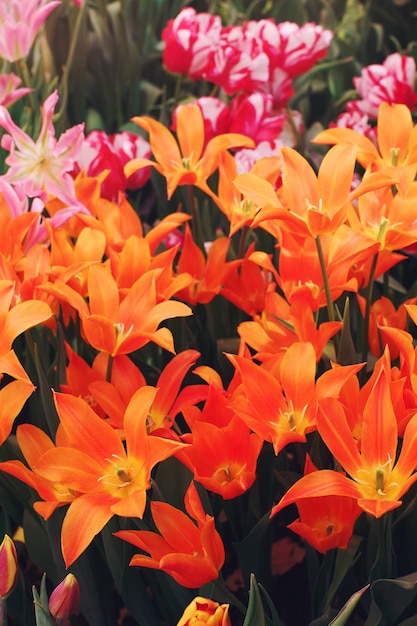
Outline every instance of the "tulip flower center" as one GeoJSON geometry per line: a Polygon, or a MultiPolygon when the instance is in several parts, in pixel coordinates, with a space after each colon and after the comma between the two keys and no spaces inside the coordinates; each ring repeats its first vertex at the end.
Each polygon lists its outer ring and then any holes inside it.
{"type": "Polygon", "coordinates": [[[297,428],[296,423],[294,417],[294,412],[292,411],[288,411],[286,412],[280,412],[280,415],[286,419],[288,423],[289,429],[292,432],[296,431],[297,428]]]}
{"type": "Polygon", "coordinates": [[[401,148],[390,148],[391,156],[391,163],[393,166],[397,166],[398,164],[398,160],[400,149],[401,148]]]}
{"type": "Polygon", "coordinates": [[[238,211],[239,213],[248,217],[252,217],[254,210],[254,206],[252,201],[248,199],[244,198],[239,204],[238,207],[238,211]]]}
{"type": "Polygon", "coordinates": [[[227,484],[235,480],[239,480],[242,474],[246,468],[246,464],[241,465],[237,464],[228,464],[216,470],[212,477],[222,486],[227,484]]]}
{"type": "Polygon", "coordinates": [[[386,462],[372,470],[358,470],[358,474],[365,474],[367,479],[364,480],[356,478],[357,482],[365,487],[367,492],[369,486],[374,494],[376,492],[379,496],[387,497],[390,490],[398,488],[399,484],[400,483],[390,480],[393,464],[392,458],[388,455],[388,459],[386,462]]]}
{"type": "MultiPolygon", "coordinates": [[[[305,405],[302,410],[295,410],[293,404],[291,400],[288,401],[288,411],[279,410],[279,420],[278,424],[274,424],[281,430],[282,429],[287,432],[302,432],[305,427],[304,423],[308,406],[308,404],[305,405]]],[[[275,422],[271,422],[272,425],[275,422]]]]}
{"type": "Polygon", "coordinates": [[[307,209],[308,211],[313,210],[311,211],[323,212],[323,205],[322,198],[319,198],[318,206],[314,204],[311,204],[309,200],[306,197],[306,201],[307,209]]]}
{"type": "Polygon", "coordinates": [[[124,323],[114,323],[113,326],[115,330],[116,336],[116,340],[126,339],[131,333],[134,329],[134,325],[132,324],[126,332],[124,323]]]}
{"type": "Polygon", "coordinates": [[[384,491],[385,483],[385,470],[381,467],[382,468],[377,468],[375,472],[375,487],[379,495],[386,495],[384,491]]]}
{"type": "Polygon", "coordinates": [[[195,164],[193,164],[193,159],[194,155],[192,154],[188,157],[184,157],[181,159],[182,163],[184,169],[188,171],[194,171],[198,170],[200,166],[200,161],[195,164]]]}
{"type": "Polygon", "coordinates": [[[100,477],[98,480],[102,482],[102,484],[116,489],[117,490],[124,488],[132,484],[135,478],[135,468],[127,464],[127,459],[123,459],[117,455],[111,455],[115,458],[110,459],[106,458],[105,460],[109,462],[113,467],[113,471],[100,477]]]}

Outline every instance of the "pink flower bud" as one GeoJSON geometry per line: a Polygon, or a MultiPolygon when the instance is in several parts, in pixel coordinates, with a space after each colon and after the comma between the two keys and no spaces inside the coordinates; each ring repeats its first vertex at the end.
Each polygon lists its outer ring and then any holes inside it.
{"type": "Polygon", "coordinates": [[[18,575],[18,566],[16,549],[12,539],[6,534],[0,546],[0,600],[3,600],[8,597],[17,585],[18,575]]]}
{"type": "Polygon", "coordinates": [[[63,581],[55,588],[50,597],[49,602],[49,609],[54,618],[63,619],[67,618],[74,614],[78,609],[80,601],[80,589],[78,581],[72,573],[69,573],[63,581]]]}

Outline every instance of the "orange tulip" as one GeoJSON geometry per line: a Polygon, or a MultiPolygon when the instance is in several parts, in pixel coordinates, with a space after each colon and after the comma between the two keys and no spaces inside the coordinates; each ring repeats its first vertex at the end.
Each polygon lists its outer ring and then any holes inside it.
{"type": "Polygon", "coordinates": [[[6,374],[17,379],[4,386],[0,391],[0,445],[6,440],[11,431],[14,420],[21,410],[24,404],[35,388],[11,347],[16,337],[30,328],[49,319],[53,313],[46,303],[36,300],[31,300],[16,303],[15,284],[8,280],[0,280],[0,379],[6,374]]]}
{"type": "Polygon", "coordinates": [[[195,486],[192,482],[186,493],[185,500],[185,507],[190,517],[181,511],[164,502],[151,502],[152,515],[156,526],[161,534],[148,531],[125,530],[116,532],[115,535],[150,554],[150,556],[139,554],[133,555],[129,565],[147,567],[167,572],[181,585],[191,588],[198,588],[213,580],[218,579],[218,573],[224,564],[225,554],[223,544],[220,536],[215,529],[214,518],[206,514],[203,509],[195,486]],[[192,523],[190,516],[198,523],[192,523]]]}
{"type": "MultiPolygon", "coordinates": [[[[279,285],[290,304],[296,300],[300,300],[313,311],[326,305],[326,298],[322,268],[320,264],[315,241],[311,237],[300,240],[286,233],[282,237],[279,260],[279,285]]],[[[363,240],[356,242],[357,246],[346,245],[346,239],[343,243],[344,249],[340,249],[341,239],[331,235],[320,237],[325,267],[332,301],[336,300],[344,291],[357,291],[358,287],[356,279],[350,275],[351,266],[369,254],[371,243],[363,240]]]]}
{"type": "Polygon", "coordinates": [[[128,177],[138,169],[152,165],[167,179],[168,200],[171,197],[178,185],[194,185],[212,197],[214,196],[206,181],[214,172],[218,166],[219,155],[230,148],[249,147],[254,147],[254,142],[246,136],[236,133],[230,133],[216,136],[210,140],[204,149],[204,125],[201,110],[197,105],[192,104],[181,107],[177,115],[177,140],[163,124],[149,117],[135,117],[131,120],[149,133],[149,139],[153,155],[156,162],[146,159],[135,159],[127,163],[124,174],[128,177]]]}
{"type": "Polygon", "coordinates": [[[243,259],[239,262],[237,262],[233,273],[228,273],[224,281],[224,285],[221,291],[222,295],[250,316],[255,317],[262,312],[265,306],[265,299],[267,292],[275,291],[277,285],[273,281],[269,270],[259,265],[251,258],[254,253],[254,243],[248,249],[243,259]]]}
{"type": "Polygon", "coordinates": [[[60,420],[60,426],[57,433],[57,446],[41,455],[34,465],[34,471],[47,480],[58,482],[81,494],[70,504],[62,525],[62,550],[65,562],[68,567],[85,549],[113,515],[128,517],[142,517],[146,502],[146,492],[150,487],[150,474],[154,465],[175,453],[183,444],[175,441],[147,435],[147,416],[157,390],[151,387],[143,387],[134,394],[125,412],[124,425],[126,448],[112,427],[100,418],[83,399],[64,394],[55,394],[55,404],[60,420]]]}
{"type": "MultiPolygon", "coordinates": [[[[338,548],[346,549],[353,534],[354,525],[357,519],[362,512],[357,503],[356,498],[331,495],[323,496],[318,493],[315,496],[297,499],[296,503],[300,517],[289,525],[288,528],[302,537],[319,552],[324,553],[331,549],[338,548]]],[[[307,454],[305,476],[310,475],[317,470],[307,454]]],[[[280,507],[274,507],[274,515],[286,504],[282,499],[280,507]]]]}
{"type": "Polygon", "coordinates": [[[334,232],[339,225],[344,221],[347,207],[350,200],[350,193],[356,158],[356,148],[351,145],[340,145],[328,151],[321,164],[317,176],[305,158],[292,148],[284,147],[281,151],[281,157],[283,162],[282,179],[282,187],[278,190],[279,206],[275,209],[262,209],[252,225],[256,225],[265,219],[277,218],[281,226],[298,235],[315,237],[334,232]]]}
{"type": "MultiPolygon", "coordinates": [[[[234,158],[229,152],[225,152],[220,155],[219,164],[219,173],[218,198],[214,201],[230,222],[230,226],[229,237],[233,236],[236,232],[244,226],[251,225],[260,208],[254,197],[245,196],[234,183],[236,180],[241,182],[243,177],[237,177],[236,163],[234,158]]],[[[258,160],[251,170],[250,174],[254,176],[260,177],[271,185],[271,194],[273,194],[273,187],[279,175],[280,171],[281,161],[279,157],[271,157],[258,160]]],[[[272,220],[266,220],[261,223],[262,228],[277,238],[279,233],[279,229],[276,223],[272,220]]]]}
{"type": "Polygon", "coordinates": [[[417,227],[415,221],[415,207],[417,196],[417,185],[413,181],[403,193],[393,194],[391,189],[379,189],[360,197],[356,208],[351,207],[346,216],[351,229],[357,233],[361,233],[370,240],[379,244],[379,250],[387,249],[391,251],[401,249],[414,244],[417,240],[417,227]]]}
{"type": "Polygon", "coordinates": [[[377,128],[378,150],[370,139],[351,129],[339,128],[332,128],[323,131],[316,136],[313,141],[322,144],[347,144],[355,147],[357,151],[357,159],[363,167],[380,171],[397,183],[401,194],[405,193],[411,183],[415,178],[417,167],[417,126],[413,126],[412,116],[409,108],[403,104],[392,104],[384,102],[379,106],[377,128]]]}
{"type": "Polygon", "coordinates": [[[356,157],[356,147],[351,144],[341,144],[330,149],[323,159],[317,175],[305,158],[292,148],[287,147],[281,148],[282,170],[282,184],[276,192],[270,182],[252,172],[238,176],[234,182],[235,186],[241,191],[246,203],[252,203],[259,209],[251,224],[252,228],[265,223],[270,233],[275,234],[270,225],[275,222],[275,233],[283,230],[301,238],[321,236],[331,234],[344,222],[347,210],[353,199],[373,189],[390,185],[393,181],[391,177],[378,173],[364,178],[361,184],[356,189],[351,190],[356,157]]]}
{"type": "Polygon", "coordinates": [[[272,442],[276,455],[291,442],[306,442],[306,434],[316,429],[317,402],[322,398],[331,395],[337,397],[343,385],[361,366],[340,367],[326,372],[315,383],[316,367],[316,355],[312,344],[308,342],[297,342],[288,348],[283,357],[279,356],[274,359],[269,359],[265,366],[258,366],[248,359],[237,356],[229,357],[240,373],[243,382],[235,390],[231,398],[232,406],[237,414],[251,429],[265,440],[272,442]]]}
{"type": "Polygon", "coordinates": [[[217,381],[216,377],[220,375],[206,366],[200,366],[192,372],[199,376],[208,383],[206,400],[202,409],[196,406],[187,406],[182,409],[183,417],[193,433],[196,425],[201,422],[212,424],[217,427],[220,431],[228,426],[235,414],[230,406],[229,395],[223,388],[223,384],[221,380],[217,381]]]}
{"type": "Polygon", "coordinates": [[[24,378],[28,379],[26,374],[12,354],[11,346],[16,337],[30,328],[49,319],[53,313],[50,308],[46,303],[36,300],[28,300],[21,303],[18,299],[18,294],[15,293],[15,285],[12,281],[6,280],[0,280],[0,372],[9,374],[14,377],[17,370],[24,378]],[[10,371],[7,365],[10,356],[10,371]]]}
{"type": "Polygon", "coordinates": [[[227,426],[219,427],[213,424],[201,421],[194,422],[191,437],[185,440],[193,444],[179,453],[179,458],[193,471],[195,480],[202,484],[205,488],[220,495],[225,499],[235,498],[248,490],[256,479],[256,463],[263,444],[263,439],[251,431],[238,417],[234,417],[227,426]]]}
{"type": "Polygon", "coordinates": [[[318,430],[325,443],[338,462],[346,471],[348,476],[332,470],[321,470],[310,474],[302,478],[289,489],[282,499],[272,510],[271,516],[283,507],[302,499],[320,496],[339,496],[355,498],[360,509],[378,518],[388,511],[395,509],[402,504],[401,498],[417,480],[415,449],[417,442],[417,414],[414,415],[405,427],[401,450],[397,459],[398,443],[398,426],[391,399],[387,375],[383,366],[379,366],[368,398],[363,409],[360,445],[360,451],[352,433],[343,405],[336,398],[325,398],[320,401],[318,420],[318,430]]]}
{"type": "Polygon", "coordinates": [[[319,360],[326,345],[332,336],[336,334],[343,325],[339,322],[323,322],[317,328],[312,311],[301,299],[296,300],[289,305],[287,301],[275,291],[267,291],[265,299],[265,307],[260,316],[251,321],[243,322],[238,326],[238,332],[243,341],[256,350],[256,358],[261,361],[265,361],[276,356],[283,348],[287,348],[297,341],[310,341],[314,346],[317,360],[319,360]]]}
{"type": "Polygon", "coordinates": [[[157,302],[155,271],[151,270],[142,275],[133,285],[124,299],[122,299],[116,282],[107,267],[103,265],[95,265],[90,268],[88,278],[88,290],[89,300],[88,304],[77,292],[64,283],[58,282],[44,287],[44,289],[75,308],[80,315],[84,334],[88,342],[98,350],[113,355],[131,353],[151,341],[171,352],[175,352],[171,332],[166,328],[157,328],[161,322],[172,317],[191,315],[191,309],[183,303],[171,301],[157,302]]]}
{"type": "MultiPolygon", "coordinates": [[[[380,333],[380,328],[386,326],[405,330],[407,322],[407,314],[406,305],[415,305],[416,298],[410,299],[401,304],[397,310],[393,303],[387,298],[383,296],[371,304],[370,312],[370,318],[368,334],[368,339],[370,350],[374,356],[379,357],[383,351],[385,346],[384,341],[380,333]]],[[[399,356],[399,352],[394,342],[388,342],[390,351],[391,359],[395,359],[399,356]]],[[[364,316],[366,303],[365,298],[357,294],[358,303],[362,314],[364,316]]]]}
{"type": "Polygon", "coordinates": [[[194,241],[188,224],[185,225],[185,236],[183,246],[177,268],[178,273],[187,273],[192,276],[193,282],[185,288],[178,291],[177,297],[187,302],[192,305],[208,303],[220,292],[224,281],[230,272],[234,270],[234,265],[230,262],[226,261],[228,251],[231,241],[229,238],[223,237],[214,240],[209,249],[206,259],[203,253],[194,241]]]}
{"type": "MultiPolygon", "coordinates": [[[[165,366],[156,383],[157,393],[148,413],[147,424],[148,433],[158,429],[171,427],[177,414],[190,404],[195,404],[206,398],[208,388],[204,385],[188,385],[180,392],[180,387],[187,372],[199,356],[199,352],[192,350],[185,350],[177,355],[165,366]]],[[[113,360],[111,382],[104,381],[105,376],[92,382],[88,386],[92,399],[98,403],[108,417],[107,421],[114,428],[123,430],[124,413],[129,402],[136,390],[146,384],[144,377],[138,369],[126,355],[117,355],[113,360]]],[[[61,386],[64,391],[71,391],[61,386]]]]}
{"type": "Polygon", "coordinates": [[[0,463],[0,471],[3,471],[17,478],[37,492],[44,501],[38,501],[34,503],[33,507],[44,519],[48,519],[56,509],[58,507],[73,501],[78,494],[64,485],[56,481],[50,480],[39,475],[34,468],[34,467],[42,455],[49,450],[54,449],[55,445],[48,435],[42,429],[30,424],[24,424],[17,427],[16,437],[21,451],[26,461],[27,465],[18,460],[10,460],[0,463]]]}

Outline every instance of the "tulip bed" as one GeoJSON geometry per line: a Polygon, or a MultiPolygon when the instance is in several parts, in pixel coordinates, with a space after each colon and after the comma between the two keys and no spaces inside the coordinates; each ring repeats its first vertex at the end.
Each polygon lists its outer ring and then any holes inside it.
{"type": "Polygon", "coordinates": [[[417,612],[417,352],[417,237],[416,14],[414,2],[393,0],[168,2],[164,0],[12,0],[0,3],[0,494],[0,626],[116,626],[286,626],[323,625],[413,626],[417,612]]]}

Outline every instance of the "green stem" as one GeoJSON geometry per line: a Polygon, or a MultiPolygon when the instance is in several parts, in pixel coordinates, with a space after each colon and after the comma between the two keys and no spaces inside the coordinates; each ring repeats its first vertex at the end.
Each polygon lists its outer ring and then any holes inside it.
{"type": "Polygon", "coordinates": [[[64,66],[60,84],[60,104],[59,111],[54,116],[55,123],[62,115],[66,109],[68,98],[68,77],[73,66],[82,24],[87,10],[88,1],[84,0],[81,6],[78,10],[77,16],[71,38],[70,46],[66,62],[64,66]]]}
{"type": "Polygon", "coordinates": [[[174,106],[177,106],[180,98],[182,83],[183,85],[183,75],[179,74],[176,78],[174,94],[174,106]]]}
{"type": "MultiPolygon", "coordinates": [[[[35,99],[34,91],[33,90],[33,85],[28,66],[25,59],[23,58],[15,61],[15,65],[17,73],[20,78],[22,82],[22,86],[28,88],[32,89],[32,90],[28,95],[31,111],[31,126],[33,126],[33,121],[34,117],[37,113],[37,105],[35,99]]],[[[29,132],[35,129],[31,128],[27,130],[29,132]]]]}
{"type": "Polygon", "coordinates": [[[196,244],[204,251],[204,241],[202,233],[200,218],[198,210],[193,186],[191,185],[187,185],[188,189],[190,209],[191,214],[192,218],[192,224],[193,238],[196,244]]]}
{"type": "Polygon", "coordinates": [[[294,118],[293,113],[290,107],[287,104],[286,108],[287,118],[289,122],[296,139],[296,146],[294,147],[298,148],[301,153],[304,153],[304,149],[303,140],[298,127],[294,118]]]}
{"type": "Polygon", "coordinates": [[[329,321],[335,321],[335,315],[333,303],[331,296],[330,286],[329,282],[323,250],[321,243],[320,237],[315,237],[316,244],[323,281],[326,298],[327,306],[329,321]]]}
{"type": "Polygon", "coordinates": [[[6,599],[0,599],[0,626],[7,626],[8,622],[7,613],[7,604],[6,599]]]}
{"type": "Polygon", "coordinates": [[[245,255],[245,248],[248,231],[248,226],[244,225],[241,230],[240,235],[239,245],[238,252],[238,259],[243,259],[245,255]]]}
{"type": "Polygon", "coordinates": [[[6,598],[3,599],[5,600],[0,600],[0,626],[7,626],[7,605],[6,598]]]}
{"type": "Polygon", "coordinates": [[[373,258],[370,272],[369,276],[369,280],[366,292],[366,302],[364,324],[363,334],[362,341],[362,360],[364,363],[367,359],[368,353],[368,336],[369,332],[370,312],[372,301],[374,281],[376,269],[378,258],[379,253],[376,253],[373,258]]]}
{"type": "Polygon", "coordinates": [[[379,579],[393,578],[396,577],[396,571],[394,554],[392,540],[392,513],[390,510],[380,518],[373,518],[371,526],[371,532],[375,532],[377,537],[376,552],[373,564],[369,574],[369,582],[379,579]]]}
{"type": "Polygon", "coordinates": [[[106,382],[111,382],[112,367],[113,367],[114,358],[113,356],[109,354],[106,372],[106,379],[105,377],[106,382]]]}

